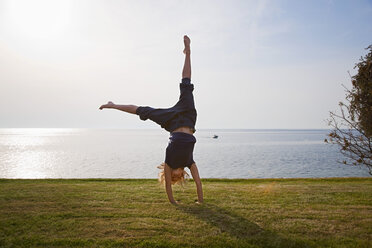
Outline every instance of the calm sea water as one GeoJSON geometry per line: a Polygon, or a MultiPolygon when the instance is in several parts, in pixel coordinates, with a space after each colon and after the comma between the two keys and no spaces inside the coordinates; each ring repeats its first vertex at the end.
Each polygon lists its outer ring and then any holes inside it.
{"type": "MultiPolygon", "coordinates": [[[[0,178],[156,178],[159,170],[155,167],[164,160],[165,149],[167,145],[169,134],[161,130],[80,129],[0,129],[0,178]]],[[[367,169],[360,167],[353,167],[341,164],[337,162],[343,159],[336,146],[323,143],[328,130],[198,130],[195,134],[197,141],[194,153],[194,158],[197,164],[202,178],[282,178],[305,177],[330,177],[369,176],[367,169]],[[212,138],[214,134],[219,135],[217,139],[212,138]]]]}

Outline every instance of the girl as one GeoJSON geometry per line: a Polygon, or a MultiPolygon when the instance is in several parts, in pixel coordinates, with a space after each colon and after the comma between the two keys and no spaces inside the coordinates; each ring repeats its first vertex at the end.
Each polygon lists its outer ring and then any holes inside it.
{"type": "Polygon", "coordinates": [[[190,39],[185,34],[184,39],[184,47],[185,60],[182,75],[182,83],[180,83],[180,94],[179,101],[173,107],[164,109],[154,108],[146,106],[126,105],[117,105],[110,101],[102,106],[98,109],[111,108],[123,111],[129,113],[139,115],[141,120],[145,120],[149,119],[155,122],[170,133],[169,142],[166,151],[165,162],[159,168],[164,169],[159,174],[161,183],[165,181],[165,188],[169,201],[173,204],[179,204],[174,200],[171,185],[177,183],[183,183],[188,174],[183,168],[188,167],[196,184],[198,199],[197,204],[201,204],[203,200],[202,186],[197,167],[193,159],[193,151],[196,140],[194,136],[196,119],[197,114],[194,103],[193,92],[194,87],[191,83],[190,39]]]}

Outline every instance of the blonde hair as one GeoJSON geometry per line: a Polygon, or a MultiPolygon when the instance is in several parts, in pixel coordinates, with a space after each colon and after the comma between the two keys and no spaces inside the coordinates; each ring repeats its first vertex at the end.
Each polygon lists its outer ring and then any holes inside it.
{"type": "MultiPolygon", "coordinates": [[[[183,169],[185,168],[178,168],[182,170],[182,173],[177,177],[172,176],[171,179],[171,183],[172,185],[177,184],[181,186],[182,187],[186,184],[186,180],[190,178],[189,174],[183,169]]],[[[162,170],[158,173],[158,181],[162,184],[164,185],[165,183],[165,175],[164,168],[166,164],[164,163],[156,167],[162,170]]],[[[173,170],[177,170],[175,169],[170,169],[173,170]]]]}

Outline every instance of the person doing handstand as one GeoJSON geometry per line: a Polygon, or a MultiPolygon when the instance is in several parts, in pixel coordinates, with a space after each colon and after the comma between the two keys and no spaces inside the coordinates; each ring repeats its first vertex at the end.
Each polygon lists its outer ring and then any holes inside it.
{"type": "Polygon", "coordinates": [[[188,174],[183,168],[188,167],[196,184],[198,200],[196,203],[199,204],[203,202],[203,195],[202,186],[199,175],[198,169],[193,158],[193,152],[196,141],[194,136],[197,113],[195,107],[193,93],[194,86],[191,82],[191,78],[190,39],[185,34],[184,39],[184,49],[185,59],[182,74],[182,80],[180,84],[180,94],[178,102],[172,108],[153,108],[148,106],[122,105],[115,104],[110,101],[106,104],[102,105],[99,109],[110,108],[120,110],[129,113],[139,115],[141,120],[145,120],[149,119],[160,125],[161,127],[170,132],[170,136],[168,145],[166,149],[165,161],[159,168],[163,170],[159,175],[159,179],[163,184],[165,180],[165,188],[169,201],[173,204],[179,203],[173,199],[172,185],[176,183],[183,183],[188,174]]]}

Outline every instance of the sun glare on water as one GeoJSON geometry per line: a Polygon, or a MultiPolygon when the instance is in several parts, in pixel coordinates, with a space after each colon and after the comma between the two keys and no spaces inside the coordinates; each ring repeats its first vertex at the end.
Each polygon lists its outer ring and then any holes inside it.
{"type": "Polygon", "coordinates": [[[0,146],[6,147],[8,150],[2,152],[4,153],[0,160],[0,164],[2,162],[9,165],[8,166],[0,167],[0,172],[8,178],[44,178],[53,176],[57,176],[54,167],[55,163],[63,153],[56,148],[54,148],[57,142],[65,135],[71,135],[80,131],[77,129],[65,129],[43,128],[19,128],[17,129],[0,129],[0,146]],[[52,142],[50,137],[54,137],[52,142]]]}

